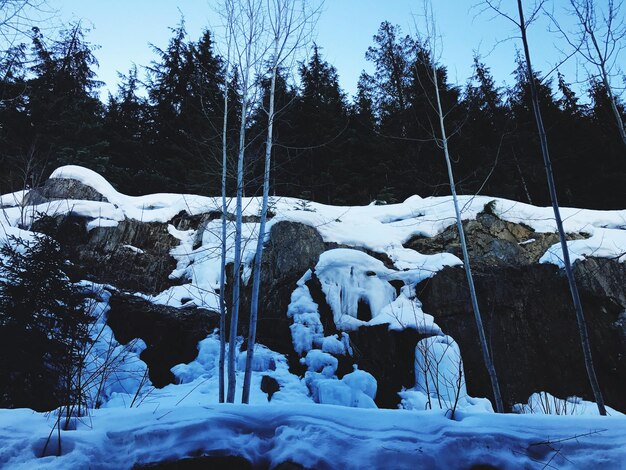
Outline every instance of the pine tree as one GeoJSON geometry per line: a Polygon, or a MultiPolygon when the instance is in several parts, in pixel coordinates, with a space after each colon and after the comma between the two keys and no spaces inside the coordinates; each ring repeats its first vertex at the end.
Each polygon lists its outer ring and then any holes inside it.
{"type": "Polygon", "coordinates": [[[301,92],[297,102],[297,113],[291,125],[294,127],[292,137],[300,151],[287,167],[290,174],[303,184],[306,189],[301,188],[291,194],[330,202],[335,195],[336,182],[342,172],[343,158],[342,146],[346,138],[345,132],[348,124],[347,107],[344,94],[340,87],[336,69],[322,58],[318,46],[314,44],[311,58],[300,66],[301,92]]]}
{"type": "Polygon", "coordinates": [[[151,182],[154,173],[153,164],[147,153],[148,141],[149,109],[145,99],[139,96],[141,86],[139,81],[137,67],[133,66],[126,75],[120,75],[121,82],[115,96],[109,94],[106,110],[103,121],[103,133],[109,144],[106,153],[110,157],[108,166],[104,175],[110,181],[114,181],[118,190],[128,194],[143,194],[155,186],[151,182]]]}
{"type": "Polygon", "coordinates": [[[34,76],[28,80],[28,103],[27,110],[31,126],[25,148],[35,145],[39,158],[47,161],[50,169],[66,164],[80,164],[102,172],[106,164],[106,160],[102,158],[102,151],[106,144],[101,138],[101,126],[103,111],[103,106],[97,95],[97,91],[101,84],[96,78],[94,68],[98,65],[92,51],[92,46],[85,40],[82,25],[78,22],[60,33],[60,39],[53,41],[46,40],[41,32],[35,28],[33,36],[32,52],[34,56],[34,63],[29,72],[34,76]]]}
{"type": "Polygon", "coordinates": [[[220,177],[218,172],[213,171],[221,160],[221,127],[222,119],[221,88],[224,81],[222,60],[214,51],[214,44],[209,30],[204,32],[198,42],[187,42],[184,20],[172,30],[173,34],[166,49],[153,48],[160,58],[149,67],[148,94],[151,107],[150,152],[160,179],[160,186],[173,191],[206,193],[208,187],[218,190],[220,177]],[[207,176],[210,180],[207,187],[207,176]]]}
{"type": "Polygon", "coordinates": [[[37,409],[49,409],[60,404],[74,406],[82,402],[76,385],[77,371],[81,365],[81,350],[88,340],[88,324],[93,320],[85,307],[80,292],[71,282],[65,273],[66,266],[59,244],[51,238],[41,235],[30,241],[12,237],[0,247],[0,368],[1,372],[0,393],[4,406],[25,406],[37,409]]]}

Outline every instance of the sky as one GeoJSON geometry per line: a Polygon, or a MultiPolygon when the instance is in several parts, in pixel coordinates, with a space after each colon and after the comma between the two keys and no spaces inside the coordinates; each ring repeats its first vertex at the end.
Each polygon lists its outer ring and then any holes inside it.
{"type": "MultiPolygon", "coordinates": [[[[107,84],[103,92],[115,91],[119,72],[126,73],[133,64],[147,65],[156,57],[149,44],[164,48],[171,35],[170,27],[176,26],[183,14],[190,40],[198,39],[203,29],[207,27],[219,35],[220,18],[215,12],[219,2],[212,0],[51,0],[53,6],[57,8],[59,21],[79,20],[91,30],[87,35],[87,41],[100,47],[94,52],[100,64],[98,78],[107,84]]],[[[387,20],[400,26],[405,34],[413,33],[415,14],[422,9],[420,0],[326,0],[317,28],[316,42],[326,60],[337,68],[341,86],[351,97],[356,91],[356,84],[362,70],[372,71],[372,65],[365,60],[365,51],[370,46],[381,22],[387,20]]],[[[517,39],[504,40],[515,35],[514,26],[507,20],[490,12],[481,13],[476,5],[480,0],[433,0],[433,6],[443,45],[441,61],[448,69],[450,79],[453,83],[464,84],[471,75],[474,52],[478,52],[492,70],[498,84],[512,81],[511,74],[515,67],[515,51],[519,44],[517,39]]],[[[558,36],[546,32],[546,24],[536,24],[530,32],[530,41],[536,69],[547,71],[559,61],[559,54],[553,44],[559,42],[558,36]]],[[[579,75],[573,63],[563,69],[569,81],[575,81],[579,75]]]]}

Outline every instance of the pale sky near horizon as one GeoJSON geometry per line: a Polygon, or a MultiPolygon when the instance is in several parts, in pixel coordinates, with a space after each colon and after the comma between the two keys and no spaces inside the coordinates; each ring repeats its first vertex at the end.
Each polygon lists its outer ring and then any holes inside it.
{"type": "MultiPolygon", "coordinates": [[[[106,90],[116,91],[117,72],[126,73],[133,63],[143,67],[156,58],[148,43],[164,48],[171,36],[170,27],[176,26],[183,14],[190,40],[198,39],[203,29],[207,27],[219,36],[219,18],[214,11],[217,1],[207,0],[50,0],[59,11],[58,16],[61,21],[80,20],[92,30],[87,34],[87,41],[100,47],[95,53],[100,65],[97,71],[99,79],[106,83],[106,90]]],[[[327,0],[318,23],[316,41],[325,59],[337,68],[342,88],[351,96],[355,92],[358,78],[363,69],[371,71],[371,65],[365,59],[365,51],[370,46],[381,22],[387,20],[400,26],[405,34],[413,32],[413,13],[421,11],[421,2],[417,0],[327,0]]],[[[515,34],[514,26],[502,17],[495,18],[493,13],[481,13],[475,6],[480,0],[433,0],[438,29],[443,39],[443,52],[441,61],[448,69],[450,81],[457,84],[464,84],[470,76],[474,51],[478,51],[492,71],[498,84],[512,81],[511,74],[515,67],[515,49],[520,47],[518,40],[500,41],[515,34]]],[[[554,45],[560,41],[557,35],[546,33],[546,24],[536,24],[529,34],[536,69],[547,71],[559,60],[559,54],[554,45]]],[[[573,83],[579,74],[573,61],[563,69],[567,79],[573,83]]]]}

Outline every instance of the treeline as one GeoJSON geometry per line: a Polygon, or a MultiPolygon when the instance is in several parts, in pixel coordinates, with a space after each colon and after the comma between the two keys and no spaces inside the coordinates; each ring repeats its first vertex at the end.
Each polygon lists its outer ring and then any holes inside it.
{"type": "MultiPolygon", "coordinates": [[[[87,42],[79,23],[52,40],[34,28],[31,44],[21,44],[2,54],[0,67],[0,191],[6,192],[37,184],[59,165],[79,164],[100,172],[121,191],[132,195],[153,192],[187,192],[218,195],[220,186],[224,87],[228,87],[233,157],[236,152],[240,106],[238,76],[227,70],[209,30],[196,41],[188,39],[183,23],[174,29],[166,49],[154,48],[157,58],[140,72],[136,67],[121,77],[117,92],[101,102],[92,45],[87,42]]],[[[360,76],[357,95],[350,101],[339,85],[337,71],[314,45],[307,60],[297,66],[298,85],[292,85],[291,70],[282,70],[277,84],[271,193],[278,195],[299,196],[334,204],[365,204],[375,200],[400,201],[413,194],[425,196],[449,194],[445,163],[436,141],[437,117],[434,107],[434,90],[430,72],[433,59],[417,39],[402,34],[399,27],[383,22],[366,54],[375,72],[360,76]]],[[[440,91],[449,129],[454,130],[449,142],[459,193],[495,195],[546,206],[549,202],[524,63],[518,58],[512,86],[499,88],[482,59],[475,57],[473,77],[464,85],[450,83],[444,65],[438,66],[440,91]]],[[[549,139],[561,204],[600,208],[623,208],[626,173],[626,152],[615,125],[603,83],[592,80],[587,84],[588,99],[581,100],[560,73],[554,78],[535,77],[549,139]]],[[[258,104],[252,111],[248,133],[252,137],[246,151],[246,196],[260,192],[269,90],[269,81],[260,74],[258,104]]]]}

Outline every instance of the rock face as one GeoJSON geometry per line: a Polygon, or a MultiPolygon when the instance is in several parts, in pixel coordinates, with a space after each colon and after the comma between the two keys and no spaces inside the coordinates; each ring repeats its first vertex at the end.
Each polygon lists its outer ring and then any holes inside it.
{"type": "Polygon", "coordinates": [[[44,217],[34,224],[33,229],[50,235],[57,239],[64,248],[69,259],[78,267],[81,278],[114,285],[121,289],[154,294],[160,292],[172,284],[168,276],[176,266],[175,260],[170,255],[170,250],[179,243],[167,230],[167,223],[149,223],[126,219],[114,227],[97,227],[88,232],[86,228],[87,219],[71,216],[44,217]]]}
{"type": "MultiPolygon", "coordinates": [[[[269,242],[265,245],[262,261],[261,292],[257,339],[261,343],[274,350],[288,354],[294,352],[289,327],[291,323],[286,314],[292,292],[295,290],[297,281],[310,269],[315,267],[321,253],[325,251],[324,241],[314,228],[303,224],[283,221],[272,225],[269,242]]],[[[251,288],[252,280],[248,284],[241,293],[240,316],[240,331],[246,338],[249,317],[251,288]]],[[[227,293],[228,302],[232,297],[232,293],[228,288],[227,293]]],[[[227,286],[233,286],[230,281],[227,286]]]]}
{"type": "MultiPolygon", "coordinates": [[[[524,402],[535,391],[547,391],[559,397],[574,395],[591,398],[584,366],[577,327],[566,280],[556,266],[537,264],[540,258],[558,239],[556,234],[537,233],[525,225],[502,221],[487,208],[473,220],[464,222],[485,326],[506,404],[524,402]]],[[[179,242],[169,234],[167,224],[124,220],[115,227],[101,227],[86,231],[87,219],[71,216],[39,219],[34,229],[54,236],[62,244],[76,271],[72,277],[111,284],[119,289],[155,294],[174,284],[168,277],[176,265],[169,252],[179,242]]],[[[598,377],[608,405],[626,412],[626,264],[613,260],[592,258],[577,263],[575,269],[585,310],[598,377]]],[[[293,349],[287,309],[298,280],[318,263],[320,254],[339,245],[324,242],[316,229],[299,223],[281,222],[274,224],[262,258],[261,294],[257,341],[288,356],[293,373],[304,372],[293,349]]],[[[108,323],[121,343],[140,336],[148,346],[141,356],[150,366],[150,379],[158,387],[173,381],[170,366],[195,359],[198,342],[219,325],[218,314],[199,309],[180,309],[155,305],[131,295],[116,293],[111,297],[108,323]]],[[[459,344],[464,361],[468,392],[475,396],[491,396],[491,389],[483,364],[463,269],[457,267],[444,269],[415,288],[424,311],[434,316],[438,325],[459,344]]],[[[363,327],[349,333],[353,356],[339,357],[338,377],[350,372],[354,363],[378,379],[377,405],[396,408],[400,389],[414,386],[414,352],[416,343],[424,337],[411,328],[397,333],[384,326],[363,327]]],[[[30,204],[59,199],[107,200],[97,191],[74,180],[58,179],[49,180],[40,191],[30,191],[30,204]]],[[[460,256],[458,233],[453,225],[434,238],[414,237],[404,245],[425,254],[448,252],[460,256]]],[[[194,249],[201,245],[203,228],[220,213],[212,213],[190,216],[181,211],[171,222],[178,230],[197,229],[194,249]]],[[[306,283],[318,308],[326,336],[338,331],[315,275],[306,283]]],[[[241,291],[239,334],[247,335],[252,280],[241,291]]],[[[232,264],[225,294],[228,303],[232,300],[232,264]]],[[[368,252],[392,268],[393,262],[385,255],[368,252]]],[[[357,313],[365,320],[372,313],[365,306],[357,313]]],[[[580,233],[568,235],[573,239],[586,236],[580,233]]],[[[265,387],[273,390],[275,385],[266,380],[265,387]]]]}
{"type": "MultiPolygon", "coordinates": [[[[537,263],[548,248],[559,241],[558,235],[554,233],[538,233],[529,227],[522,224],[517,224],[505,221],[488,212],[481,212],[475,220],[463,221],[464,228],[468,245],[468,251],[472,264],[492,266],[501,265],[526,265],[537,263]]],[[[452,225],[435,237],[415,237],[408,241],[405,246],[424,254],[432,254],[444,252],[449,252],[462,259],[460,242],[456,225],[452,225]]],[[[583,234],[567,234],[570,240],[583,238],[583,234]]]]}
{"type": "MultiPolygon", "coordinates": [[[[504,401],[507,405],[523,402],[535,391],[547,391],[559,397],[575,395],[593,400],[585,369],[577,324],[566,279],[555,266],[534,264],[520,267],[493,267],[475,266],[474,276],[486,333],[498,375],[504,401]]],[[[621,273],[621,281],[611,275],[611,268],[603,273],[597,272],[594,277],[602,277],[606,281],[583,281],[582,273],[603,264],[605,260],[590,260],[577,264],[580,292],[587,323],[597,375],[607,404],[619,410],[626,410],[626,344],[622,323],[620,328],[619,319],[626,306],[607,295],[600,285],[626,281],[622,267],[612,268],[621,273]]],[[[417,286],[417,294],[423,303],[424,310],[432,314],[441,328],[456,340],[460,347],[466,371],[468,391],[473,396],[491,396],[490,383],[483,362],[464,271],[460,268],[448,268],[417,286]]]]}
{"type": "Polygon", "coordinates": [[[125,344],[135,338],[141,338],[148,347],[141,353],[141,359],[149,365],[149,377],[155,387],[162,387],[174,381],[174,377],[170,370],[174,365],[192,362],[198,354],[197,343],[211,333],[219,324],[219,314],[198,308],[182,309],[153,304],[135,296],[116,293],[111,296],[109,303],[110,308],[107,321],[119,342],[125,344]]]}

